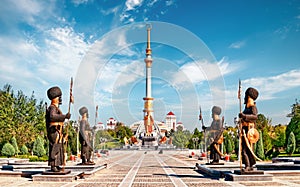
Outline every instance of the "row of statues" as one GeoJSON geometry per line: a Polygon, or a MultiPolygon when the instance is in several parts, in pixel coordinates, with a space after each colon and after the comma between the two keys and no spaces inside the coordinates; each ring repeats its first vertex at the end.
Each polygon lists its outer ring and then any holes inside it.
{"type": "MultiPolygon", "coordinates": [[[[61,166],[65,164],[64,147],[64,143],[66,141],[63,131],[64,121],[70,119],[71,115],[69,110],[66,114],[63,114],[59,107],[62,103],[62,93],[59,87],[55,86],[48,89],[47,94],[48,97],[51,102],[50,106],[46,110],[46,119],[47,137],[49,141],[49,155],[48,164],[51,168],[51,172],[59,172],[62,170],[61,166]]],[[[240,118],[239,125],[240,148],[239,157],[244,165],[243,171],[247,172],[253,170],[253,165],[255,165],[257,157],[255,155],[252,150],[251,145],[253,137],[254,135],[257,141],[257,133],[255,127],[255,122],[258,114],[255,101],[259,94],[257,90],[251,87],[246,90],[244,100],[245,107],[243,113],[241,110],[238,117],[240,118]]],[[[210,154],[211,164],[217,164],[222,156],[223,156],[219,148],[223,141],[223,136],[224,126],[223,128],[224,118],[220,119],[221,108],[215,105],[212,109],[212,116],[213,120],[210,127],[203,126],[204,133],[208,131],[209,135],[211,153],[210,154]]],[[[88,110],[85,106],[79,109],[79,114],[81,115],[79,140],[81,145],[81,154],[82,164],[96,164],[91,159],[93,150],[91,144],[91,129],[88,120],[88,110]]],[[[70,92],[70,103],[73,101],[72,95],[70,92]]]]}
{"type": "MultiPolygon", "coordinates": [[[[59,172],[63,170],[61,166],[65,165],[65,155],[64,144],[67,140],[66,141],[67,135],[63,134],[64,121],[70,119],[71,116],[70,111],[64,115],[58,106],[62,104],[62,92],[59,87],[55,86],[48,89],[47,94],[48,97],[51,102],[50,106],[46,110],[46,121],[47,137],[49,141],[49,153],[48,164],[51,168],[51,172],[59,172]]],[[[81,154],[82,164],[87,165],[91,165],[95,164],[91,159],[93,149],[91,145],[91,130],[90,126],[88,122],[88,110],[85,106],[79,109],[79,113],[81,116],[79,132],[79,141],[81,145],[81,154]]]]}
{"type": "MultiPolygon", "coordinates": [[[[255,88],[249,87],[245,92],[244,102],[245,106],[244,110],[238,114],[239,118],[239,135],[240,141],[239,139],[240,144],[239,157],[241,161],[241,165],[244,164],[245,168],[240,169],[244,172],[250,172],[254,170],[253,167],[256,163],[257,158],[253,152],[251,144],[257,142],[259,135],[255,127],[255,123],[257,119],[258,110],[257,109],[255,100],[258,98],[259,92],[255,88]]],[[[212,111],[212,116],[213,120],[210,127],[203,126],[204,133],[208,133],[208,138],[210,146],[210,158],[212,161],[208,164],[218,164],[222,156],[224,156],[220,150],[220,147],[223,141],[223,133],[224,129],[223,125],[224,121],[224,118],[220,119],[221,109],[219,106],[213,106],[212,111]]]]}

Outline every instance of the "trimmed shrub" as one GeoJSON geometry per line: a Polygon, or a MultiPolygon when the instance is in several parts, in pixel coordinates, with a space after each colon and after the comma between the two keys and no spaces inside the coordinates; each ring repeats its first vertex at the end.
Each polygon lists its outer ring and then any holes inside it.
{"type": "Polygon", "coordinates": [[[38,136],[34,143],[33,148],[33,154],[39,156],[37,157],[41,157],[45,155],[46,154],[46,150],[44,148],[44,143],[43,139],[39,136],[38,136]]]}
{"type": "Polygon", "coordinates": [[[3,147],[1,152],[2,154],[3,155],[9,157],[11,157],[15,155],[15,150],[13,146],[14,145],[9,144],[11,143],[6,143],[3,147]]]}
{"type": "Polygon", "coordinates": [[[15,150],[15,154],[18,155],[19,151],[17,143],[16,138],[13,136],[10,141],[15,150]]]}
{"type": "Polygon", "coordinates": [[[296,143],[295,136],[293,132],[290,132],[288,139],[287,147],[286,151],[288,155],[289,153],[290,157],[294,152],[296,147],[296,143]]]}
{"type": "Polygon", "coordinates": [[[28,149],[26,145],[22,145],[21,149],[20,150],[21,155],[27,155],[28,153],[28,149]]]}
{"type": "Polygon", "coordinates": [[[29,161],[31,162],[35,162],[39,161],[39,160],[38,156],[34,156],[36,155],[32,156],[29,156],[29,161]]]}

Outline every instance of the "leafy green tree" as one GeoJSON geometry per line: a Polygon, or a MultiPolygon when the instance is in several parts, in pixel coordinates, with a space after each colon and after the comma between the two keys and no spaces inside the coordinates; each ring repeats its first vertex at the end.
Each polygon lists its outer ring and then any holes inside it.
{"type": "Polygon", "coordinates": [[[176,127],[176,130],[179,131],[183,131],[183,126],[180,125],[176,127]]]}
{"type": "Polygon", "coordinates": [[[117,138],[116,132],[114,131],[115,130],[109,129],[107,131],[110,135],[111,137],[116,138],[117,138]]]}
{"type": "MultiPolygon", "coordinates": [[[[292,131],[295,137],[295,140],[296,148],[300,147],[300,115],[297,115],[293,116],[286,129],[286,134],[287,138],[289,136],[292,131]]],[[[288,147],[288,139],[286,139],[286,144],[288,147]]]]}
{"type": "Polygon", "coordinates": [[[285,147],[286,143],[285,144],[286,140],[286,132],[285,134],[287,126],[285,125],[283,125],[279,124],[274,127],[274,137],[273,135],[272,140],[274,147],[280,148],[278,147],[285,147]]]}
{"type": "Polygon", "coordinates": [[[22,145],[20,149],[20,153],[23,155],[27,155],[28,153],[28,149],[25,144],[23,145],[22,145]]]}
{"type": "MultiPolygon", "coordinates": [[[[65,134],[66,132],[67,134],[66,129],[68,129],[68,144],[67,144],[68,146],[67,151],[68,149],[68,154],[75,154],[77,151],[77,135],[75,126],[73,129],[73,127],[76,122],[71,120],[70,119],[69,124],[68,122],[65,128],[64,127],[65,131],[65,134]]],[[[80,144],[79,141],[78,143],[80,144]]]]}
{"type": "Polygon", "coordinates": [[[38,156],[41,157],[45,155],[46,154],[46,150],[44,148],[44,143],[43,139],[39,136],[38,136],[35,141],[33,147],[33,154],[38,156]]]}
{"type": "Polygon", "coordinates": [[[191,149],[195,149],[199,146],[201,141],[203,137],[202,131],[201,133],[197,128],[195,128],[193,134],[190,138],[188,144],[188,148],[191,149]],[[198,138],[198,141],[196,142],[192,141],[195,140],[192,138],[198,138]]]}
{"type": "Polygon", "coordinates": [[[227,134],[229,133],[223,133],[224,139],[225,141],[223,143],[223,153],[231,154],[233,151],[234,147],[233,143],[234,145],[234,143],[231,136],[229,135],[227,134]]]}
{"type": "Polygon", "coordinates": [[[4,144],[4,145],[2,149],[1,154],[8,157],[11,157],[15,155],[15,150],[13,146],[14,145],[9,144],[11,143],[8,143],[4,144]]]}
{"type": "Polygon", "coordinates": [[[172,141],[173,145],[177,147],[178,148],[186,148],[188,143],[189,143],[189,140],[191,136],[190,132],[187,130],[185,131],[178,131],[174,132],[172,141]]]}
{"type": "Polygon", "coordinates": [[[15,137],[12,137],[10,143],[11,141],[11,143],[13,146],[15,150],[15,154],[17,154],[18,156],[19,150],[16,139],[15,137]]]}
{"type": "Polygon", "coordinates": [[[10,85],[5,85],[3,89],[0,92],[0,147],[6,142],[10,141],[10,140],[13,135],[16,139],[16,142],[20,145],[27,144],[31,149],[36,136],[41,135],[46,137],[45,118],[45,106],[42,101],[38,105],[34,95],[34,93],[32,93],[31,97],[26,96],[22,91],[18,91],[16,95],[10,85]]]}
{"type": "MultiPolygon", "coordinates": [[[[124,123],[118,122],[114,130],[110,129],[107,130],[107,131],[110,135],[111,138],[109,139],[113,138],[117,138],[121,143],[124,143],[124,137],[128,138],[128,139],[133,136],[133,134],[130,128],[123,124],[124,123]]],[[[96,141],[97,143],[97,140],[96,141]]]]}
{"type": "Polygon", "coordinates": [[[11,134],[12,135],[14,130],[15,124],[14,115],[15,117],[15,109],[14,104],[15,100],[13,91],[11,86],[9,85],[5,85],[3,89],[4,90],[0,90],[0,147],[2,147],[7,141],[8,143],[11,138],[11,134]]]}
{"type": "Polygon", "coordinates": [[[109,132],[108,131],[110,130],[100,130],[98,131],[97,132],[95,138],[95,149],[102,149],[104,148],[106,143],[105,142],[101,142],[101,140],[106,139],[106,142],[109,142],[114,140],[114,136],[113,138],[109,132]]]}
{"type": "Polygon", "coordinates": [[[256,127],[258,131],[259,129],[262,133],[263,140],[263,144],[264,152],[266,152],[272,149],[273,148],[271,134],[272,134],[272,130],[271,119],[270,119],[266,117],[262,114],[258,114],[258,119],[256,121],[256,127]]]}
{"type": "Polygon", "coordinates": [[[255,152],[256,156],[263,160],[265,159],[265,157],[263,143],[262,131],[259,130],[259,139],[257,143],[256,141],[255,148],[255,152]]]}
{"type": "MultiPolygon", "coordinates": [[[[290,133],[293,132],[295,137],[296,145],[296,150],[299,151],[300,147],[300,105],[296,98],[296,102],[290,107],[292,107],[292,111],[291,113],[287,115],[287,117],[291,117],[291,119],[286,129],[286,137],[289,137],[290,133]]],[[[288,145],[288,138],[286,138],[286,145],[288,145]]]]}
{"type": "Polygon", "coordinates": [[[296,147],[296,143],[295,136],[293,132],[291,132],[288,138],[288,142],[286,152],[290,155],[292,155],[294,152],[296,147]]]}

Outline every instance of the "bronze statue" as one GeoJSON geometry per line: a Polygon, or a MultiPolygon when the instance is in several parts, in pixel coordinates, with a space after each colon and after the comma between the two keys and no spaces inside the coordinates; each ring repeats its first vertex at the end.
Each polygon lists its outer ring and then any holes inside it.
{"type": "Polygon", "coordinates": [[[244,111],[239,113],[240,122],[242,127],[241,130],[242,132],[240,133],[242,137],[241,146],[241,154],[242,162],[245,166],[246,167],[241,170],[245,172],[253,171],[253,167],[256,163],[256,159],[258,159],[253,152],[251,144],[256,142],[258,139],[258,133],[255,127],[256,122],[258,113],[255,100],[256,100],[259,94],[259,92],[255,89],[251,87],[250,87],[246,90],[244,100],[245,107],[244,111]]]}
{"type": "Polygon", "coordinates": [[[206,129],[209,131],[210,142],[211,140],[210,149],[210,159],[212,159],[212,163],[211,161],[210,164],[218,164],[220,159],[223,155],[220,150],[219,148],[223,141],[223,120],[220,119],[221,109],[221,108],[217,106],[213,106],[212,111],[212,116],[213,120],[211,126],[206,129]]]}
{"type": "Polygon", "coordinates": [[[87,165],[91,165],[95,164],[91,159],[92,154],[93,150],[91,145],[91,141],[92,133],[88,120],[88,109],[85,107],[81,107],[79,110],[79,112],[82,117],[81,121],[80,122],[80,130],[79,139],[81,146],[81,156],[82,162],[81,164],[87,165]]]}
{"type": "Polygon", "coordinates": [[[62,93],[60,88],[56,86],[49,89],[48,88],[47,95],[48,97],[51,101],[51,105],[47,108],[46,113],[46,121],[47,135],[49,142],[49,154],[48,165],[51,166],[51,171],[56,172],[58,172],[62,170],[60,166],[64,164],[64,149],[63,145],[64,141],[63,132],[63,124],[65,120],[66,119],[70,119],[71,115],[68,111],[68,113],[64,115],[60,109],[59,110],[59,105],[63,104],[62,103],[62,93]]]}

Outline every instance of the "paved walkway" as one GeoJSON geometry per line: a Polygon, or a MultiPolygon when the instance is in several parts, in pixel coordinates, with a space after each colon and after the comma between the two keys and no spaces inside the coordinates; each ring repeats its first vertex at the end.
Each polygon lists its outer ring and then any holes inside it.
{"type": "MultiPolygon", "coordinates": [[[[93,175],[85,179],[78,179],[72,182],[33,182],[31,178],[13,177],[0,177],[0,187],[10,186],[29,187],[39,187],[37,186],[55,187],[59,186],[64,187],[91,187],[95,186],[116,187],[126,187],[130,186],[137,187],[154,187],[158,186],[171,187],[198,186],[196,187],[207,186],[219,187],[224,186],[245,187],[253,186],[257,187],[262,186],[270,186],[274,187],[279,186],[300,186],[300,176],[276,176],[273,181],[266,182],[258,181],[236,182],[228,181],[224,181],[224,179],[216,179],[205,176],[198,172],[195,168],[196,163],[204,163],[204,161],[200,161],[195,158],[188,158],[188,152],[184,151],[164,151],[162,155],[157,151],[111,151],[109,156],[100,158],[96,160],[97,164],[108,164],[107,168],[100,170],[93,175]]],[[[76,163],[67,163],[71,165],[76,163]]]]}

